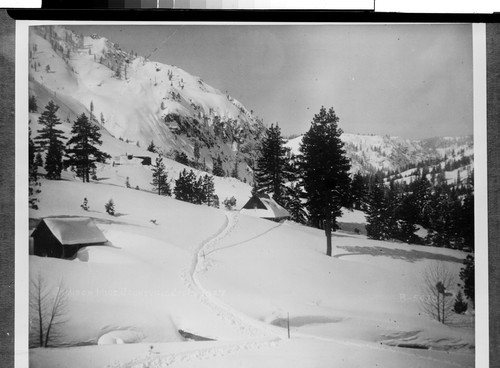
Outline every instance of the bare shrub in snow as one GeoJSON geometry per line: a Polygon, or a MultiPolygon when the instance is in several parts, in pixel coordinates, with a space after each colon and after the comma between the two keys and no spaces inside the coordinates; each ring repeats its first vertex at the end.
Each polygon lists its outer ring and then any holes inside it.
{"type": "Polygon", "coordinates": [[[442,262],[435,262],[427,267],[424,271],[422,289],[425,297],[421,299],[421,305],[423,310],[431,317],[444,324],[450,321],[450,317],[453,312],[454,299],[451,290],[457,284],[455,274],[442,262]]]}
{"type": "Polygon", "coordinates": [[[83,201],[83,204],[81,206],[82,209],[86,211],[90,210],[89,209],[88,201],[86,197],[85,197],[83,201]]]}
{"type": "Polygon", "coordinates": [[[115,214],[114,202],[113,199],[110,199],[105,205],[105,209],[108,214],[114,216],[115,214]]]}
{"type": "Polygon", "coordinates": [[[30,331],[29,342],[31,347],[47,347],[56,343],[61,336],[63,327],[67,321],[66,317],[68,313],[68,294],[67,289],[64,289],[62,281],[59,284],[56,290],[49,289],[47,280],[40,274],[38,274],[30,279],[29,303],[30,325],[30,331]]]}
{"type": "Polygon", "coordinates": [[[232,210],[236,205],[236,200],[234,196],[230,197],[232,198],[228,198],[224,199],[223,203],[227,210],[232,210]]]}

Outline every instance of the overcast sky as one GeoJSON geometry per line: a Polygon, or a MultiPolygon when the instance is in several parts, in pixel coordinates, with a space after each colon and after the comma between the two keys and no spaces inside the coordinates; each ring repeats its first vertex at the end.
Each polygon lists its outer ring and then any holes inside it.
{"type": "Polygon", "coordinates": [[[416,139],[437,136],[472,134],[472,25],[423,25],[183,25],[169,26],[84,26],[72,27],[75,31],[88,35],[95,32],[118,44],[126,51],[132,50],[143,56],[151,55],[150,60],[175,65],[203,79],[209,84],[233,96],[269,124],[278,122],[284,135],[304,133],[309,128],[312,117],[322,106],[333,107],[340,119],[339,125],[345,132],[387,134],[416,139]]]}

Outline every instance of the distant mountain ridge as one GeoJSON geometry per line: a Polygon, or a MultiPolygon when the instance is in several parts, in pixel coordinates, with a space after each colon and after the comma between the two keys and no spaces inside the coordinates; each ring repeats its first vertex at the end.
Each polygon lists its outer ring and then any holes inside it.
{"type": "MultiPolygon", "coordinates": [[[[359,172],[364,174],[382,171],[388,176],[398,173],[410,175],[409,168],[424,167],[432,168],[437,165],[441,165],[442,169],[448,172],[447,176],[451,180],[451,175],[457,176],[457,171],[463,171],[462,180],[466,178],[465,172],[473,171],[473,136],[453,137],[437,137],[420,140],[413,140],[390,136],[370,135],[343,133],[341,138],[345,145],[347,155],[351,161],[351,173],[359,172]]],[[[290,148],[292,153],[299,154],[299,147],[302,140],[302,135],[287,141],[286,146],[290,148]]]]}

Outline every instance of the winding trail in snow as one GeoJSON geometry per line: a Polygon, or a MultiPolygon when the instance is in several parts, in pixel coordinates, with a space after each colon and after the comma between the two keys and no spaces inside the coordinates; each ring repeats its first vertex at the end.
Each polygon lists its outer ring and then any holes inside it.
{"type": "MultiPolygon", "coordinates": [[[[138,357],[124,364],[115,365],[112,367],[145,368],[167,367],[173,364],[193,362],[221,357],[243,351],[259,350],[266,348],[275,348],[279,346],[281,341],[286,338],[286,330],[251,318],[223,302],[211,291],[203,287],[198,278],[198,274],[204,271],[202,267],[206,265],[206,255],[216,251],[221,250],[248,242],[248,240],[216,249],[217,244],[230,234],[238,224],[239,212],[226,212],[224,224],[216,233],[204,240],[194,249],[192,262],[182,276],[184,283],[191,293],[199,302],[213,310],[215,315],[223,322],[235,327],[241,335],[241,339],[233,339],[214,341],[209,344],[197,343],[190,350],[158,355],[148,354],[144,357],[138,357]]],[[[354,346],[362,349],[377,350],[389,350],[393,354],[414,357],[416,353],[403,349],[398,349],[385,345],[342,340],[312,335],[305,333],[294,332],[294,337],[335,343],[347,346],[354,346]]],[[[463,367],[462,364],[448,360],[439,359],[429,356],[420,355],[420,359],[442,364],[447,364],[458,367],[463,367]]],[[[282,225],[280,224],[264,232],[266,233],[282,225]]],[[[264,235],[260,234],[254,238],[264,235]]]]}
{"type": "Polygon", "coordinates": [[[201,297],[200,300],[205,304],[212,308],[218,317],[237,328],[242,335],[253,338],[274,339],[281,335],[281,329],[279,329],[251,318],[239,311],[221,301],[212,291],[206,289],[201,283],[198,278],[198,274],[203,272],[203,266],[206,260],[206,254],[214,250],[216,245],[233,231],[239,220],[239,212],[225,212],[226,217],[225,226],[214,235],[202,242],[196,249],[192,263],[189,276],[192,284],[201,297]]]}
{"type": "Polygon", "coordinates": [[[143,367],[166,367],[176,363],[204,360],[223,356],[241,351],[255,350],[278,345],[284,333],[279,328],[254,320],[219,300],[212,291],[205,289],[198,280],[197,274],[201,272],[200,266],[205,259],[204,251],[209,247],[213,249],[215,245],[231,233],[238,223],[239,212],[225,212],[226,219],[222,227],[213,235],[202,241],[194,250],[194,255],[189,269],[184,272],[182,276],[184,283],[193,296],[201,303],[211,308],[216,316],[221,319],[223,323],[227,323],[237,329],[241,335],[242,339],[232,339],[225,342],[210,342],[216,346],[197,345],[191,350],[156,356],[151,354],[145,357],[137,358],[125,364],[120,364],[116,367],[138,368],[143,367]]]}

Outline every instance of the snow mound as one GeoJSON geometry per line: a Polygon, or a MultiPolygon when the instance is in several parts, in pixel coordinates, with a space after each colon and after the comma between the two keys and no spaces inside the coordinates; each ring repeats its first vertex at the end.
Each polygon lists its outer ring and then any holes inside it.
{"type": "Polygon", "coordinates": [[[140,342],[143,338],[142,334],[136,331],[130,330],[117,330],[115,331],[111,331],[102,335],[97,342],[98,345],[107,345],[116,344],[133,343],[140,342]]]}
{"type": "Polygon", "coordinates": [[[96,263],[119,264],[129,264],[134,263],[134,259],[115,248],[100,246],[90,246],[81,249],[77,252],[76,259],[82,262],[96,263]]]}

